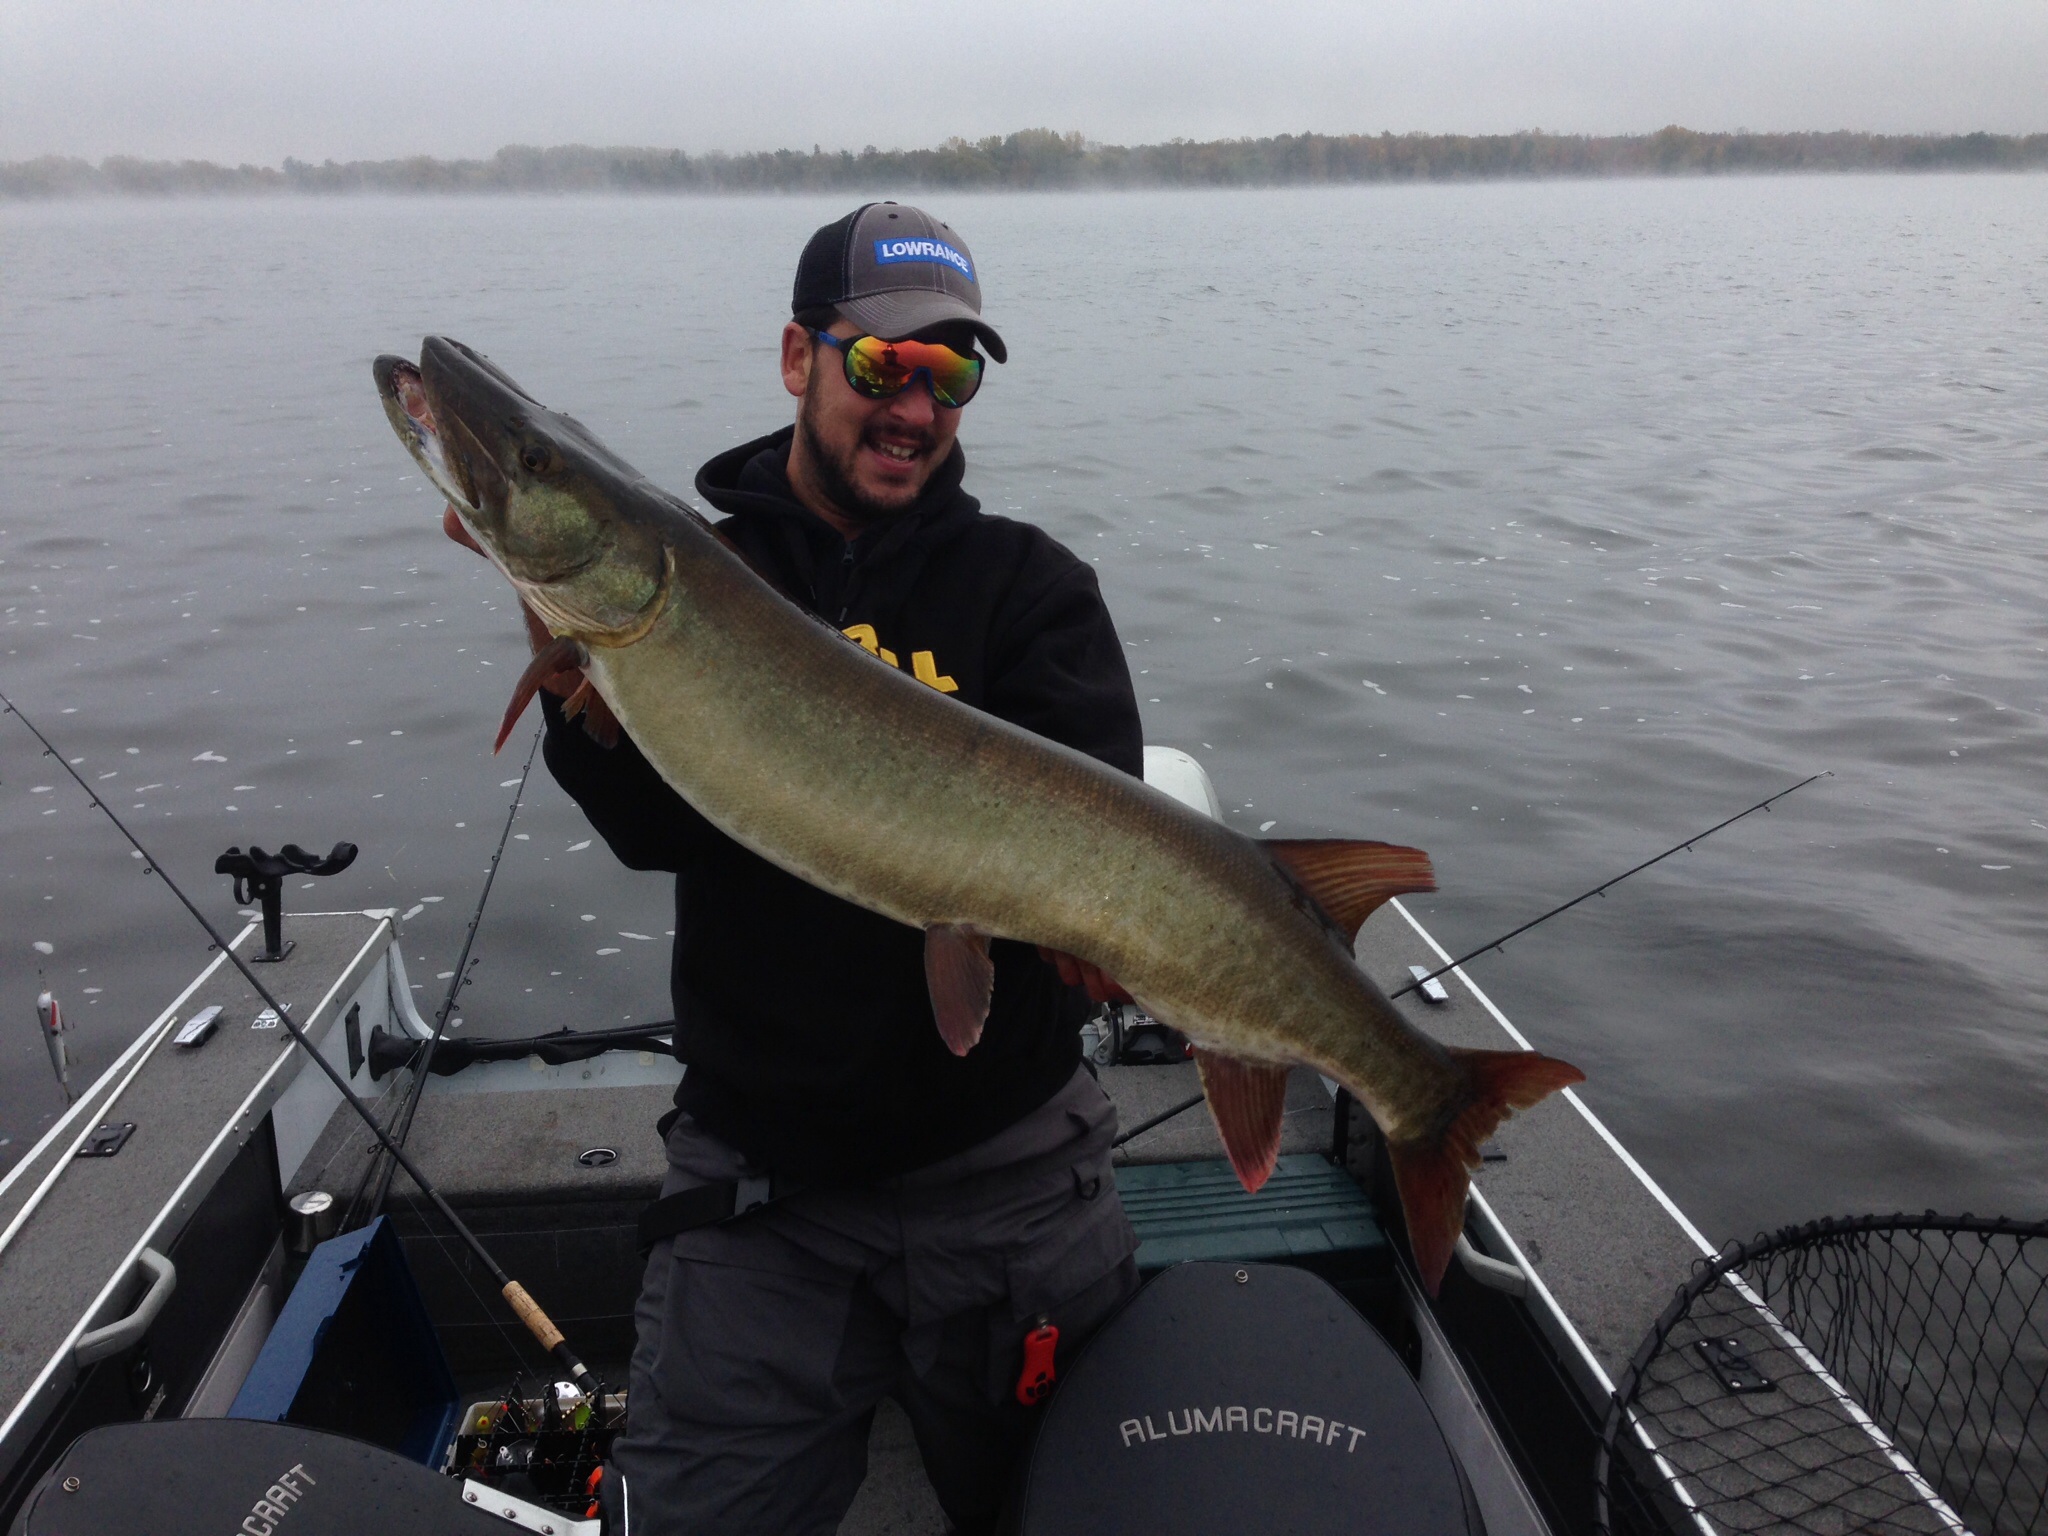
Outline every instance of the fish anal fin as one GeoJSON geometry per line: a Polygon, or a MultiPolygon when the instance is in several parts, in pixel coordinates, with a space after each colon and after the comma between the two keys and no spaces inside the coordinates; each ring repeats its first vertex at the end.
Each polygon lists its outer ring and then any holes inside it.
{"type": "Polygon", "coordinates": [[[1481,1146],[1513,1110],[1529,1108],[1554,1092],[1584,1080],[1584,1073],[1569,1064],[1531,1051],[1487,1051],[1447,1048],[1452,1058],[1469,1076],[1466,1102],[1435,1139],[1388,1143],[1389,1158],[1401,1200],[1417,1271],[1430,1295],[1435,1296],[1462,1230],[1470,1173],[1481,1165],[1481,1146]]]}
{"type": "Polygon", "coordinates": [[[1235,1172],[1246,1190],[1255,1193],[1270,1176],[1279,1155],[1289,1068],[1236,1057],[1197,1046],[1194,1055],[1211,1114],[1235,1172]]]}
{"type": "Polygon", "coordinates": [[[1437,886],[1429,858],[1422,850],[1374,841],[1329,839],[1283,840],[1266,840],[1261,845],[1317,903],[1347,937],[1354,940],[1365,920],[1391,896],[1436,890],[1437,886]]]}
{"type": "Polygon", "coordinates": [[[989,935],[966,924],[938,923],[925,928],[925,970],[933,1012],[942,1039],[955,1056],[965,1056],[980,1039],[992,997],[994,969],[989,950],[989,935]]]}
{"type": "Polygon", "coordinates": [[[513,696],[505,712],[493,749],[494,753],[501,749],[518,720],[544,683],[555,676],[580,669],[588,660],[588,654],[582,644],[570,638],[559,638],[537,651],[516,682],[513,696]]]}

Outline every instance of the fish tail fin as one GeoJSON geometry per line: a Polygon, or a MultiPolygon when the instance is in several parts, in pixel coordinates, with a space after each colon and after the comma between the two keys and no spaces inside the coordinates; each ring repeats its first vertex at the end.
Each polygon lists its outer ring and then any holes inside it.
{"type": "Polygon", "coordinates": [[[1530,1051],[1485,1051],[1448,1048],[1452,1058],[1468,1077],[1465,1103],[1433,1139],[1388,1143],[1390,1161],[1401,1200],[1417,1270],[1429,1294],[1435,1296],[1461,1233],[1470,1175],[1481,1164],[1480,1146],[1514,1110],[1529,1108],[1559,1089],[1584,1081],[1584,1074],[1573,1065],[1530,1051]]]}

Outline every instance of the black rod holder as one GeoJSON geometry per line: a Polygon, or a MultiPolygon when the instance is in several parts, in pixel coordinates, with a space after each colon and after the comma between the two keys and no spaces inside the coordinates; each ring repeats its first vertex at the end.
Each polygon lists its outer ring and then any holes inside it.
{"type": "Polygon", "coordinates": [[[252,959],[260,964],[282,961],[296,945],[282,939],[282,893],[284,877],[294,874],[322,877],[339,873],[352,865],[358,851],[355,844],[340,842],[324,857],[312,854],[294,844],[285,844],[275,856],[252,844],[246,853],[238,846],[231,847],[216,860],[215,871],[233,878],[234,899],[239,903],[259,903],[264,923],[265,951],[252,959]]]}

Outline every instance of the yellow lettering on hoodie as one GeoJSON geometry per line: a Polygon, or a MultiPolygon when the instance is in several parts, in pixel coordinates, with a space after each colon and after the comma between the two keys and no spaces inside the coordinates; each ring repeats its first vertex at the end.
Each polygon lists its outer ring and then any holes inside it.
{"type": "Polygon", "coordinates": [[[917,651],[912,654],[913,673],[917,680],[943,693],[958,692],[958,684],[951,677],[938,674],[932,651],[917,651]]]}
{"type": "Polygon", "coordinates": [[[872,625],[862,623],[845,628],[842,633],[892,666],[899,666],[897,654],[880,646],[877,632],[872,625]]]}

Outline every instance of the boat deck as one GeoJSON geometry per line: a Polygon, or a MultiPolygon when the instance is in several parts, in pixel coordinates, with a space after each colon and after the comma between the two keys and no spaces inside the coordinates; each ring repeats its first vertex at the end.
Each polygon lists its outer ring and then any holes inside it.
{"type": "MultiPolygon", "coordinates": [[[[248,1229],[224,1207],[210,1224],[205,1204],[248,1197],[267,1207],[278,1178],[270,1137],[258,1135],[266,1116],[296,1081],[303,1065],[282,1027],[251,1028],[265,1005],[218,956],[0,1183],[0,1399],[0,1455],[19,1455],[93,1361],[77,1358],[80,1336],[126,1314],[149,1277],[139,1258],[149,1248],[173,1259],[204,1252],[206,1266],[187,1261],[167,1304],[167,1319],[187,1325],[175,1335],[205,1340],[219,1329],[209,1309],[237,1308],[265,1262],[275,1234],[261,1223],[248,1229]],[[224,1006],[213,1036],[196,1050],[171,1043],[177,1023],[211,1002],[224,1006]],[[82,1143],[99,1125],[125,1123],[135,1128],[114,1156],[77,1156],[82,1143]]],[[[389,943],[389,923],[360,915],[295,925],[296,947],[284,962],[267,967],[266,984],[308,1029],[327,1032],[389,943]]],[[[212,1351],[187,1359],[170,1331],[152,1354],[158,1411],[179,1412],[196,1388],[212,1351]]],[[[232,942],[244,953],[258,942],[253,925],[232,942]]]]}

